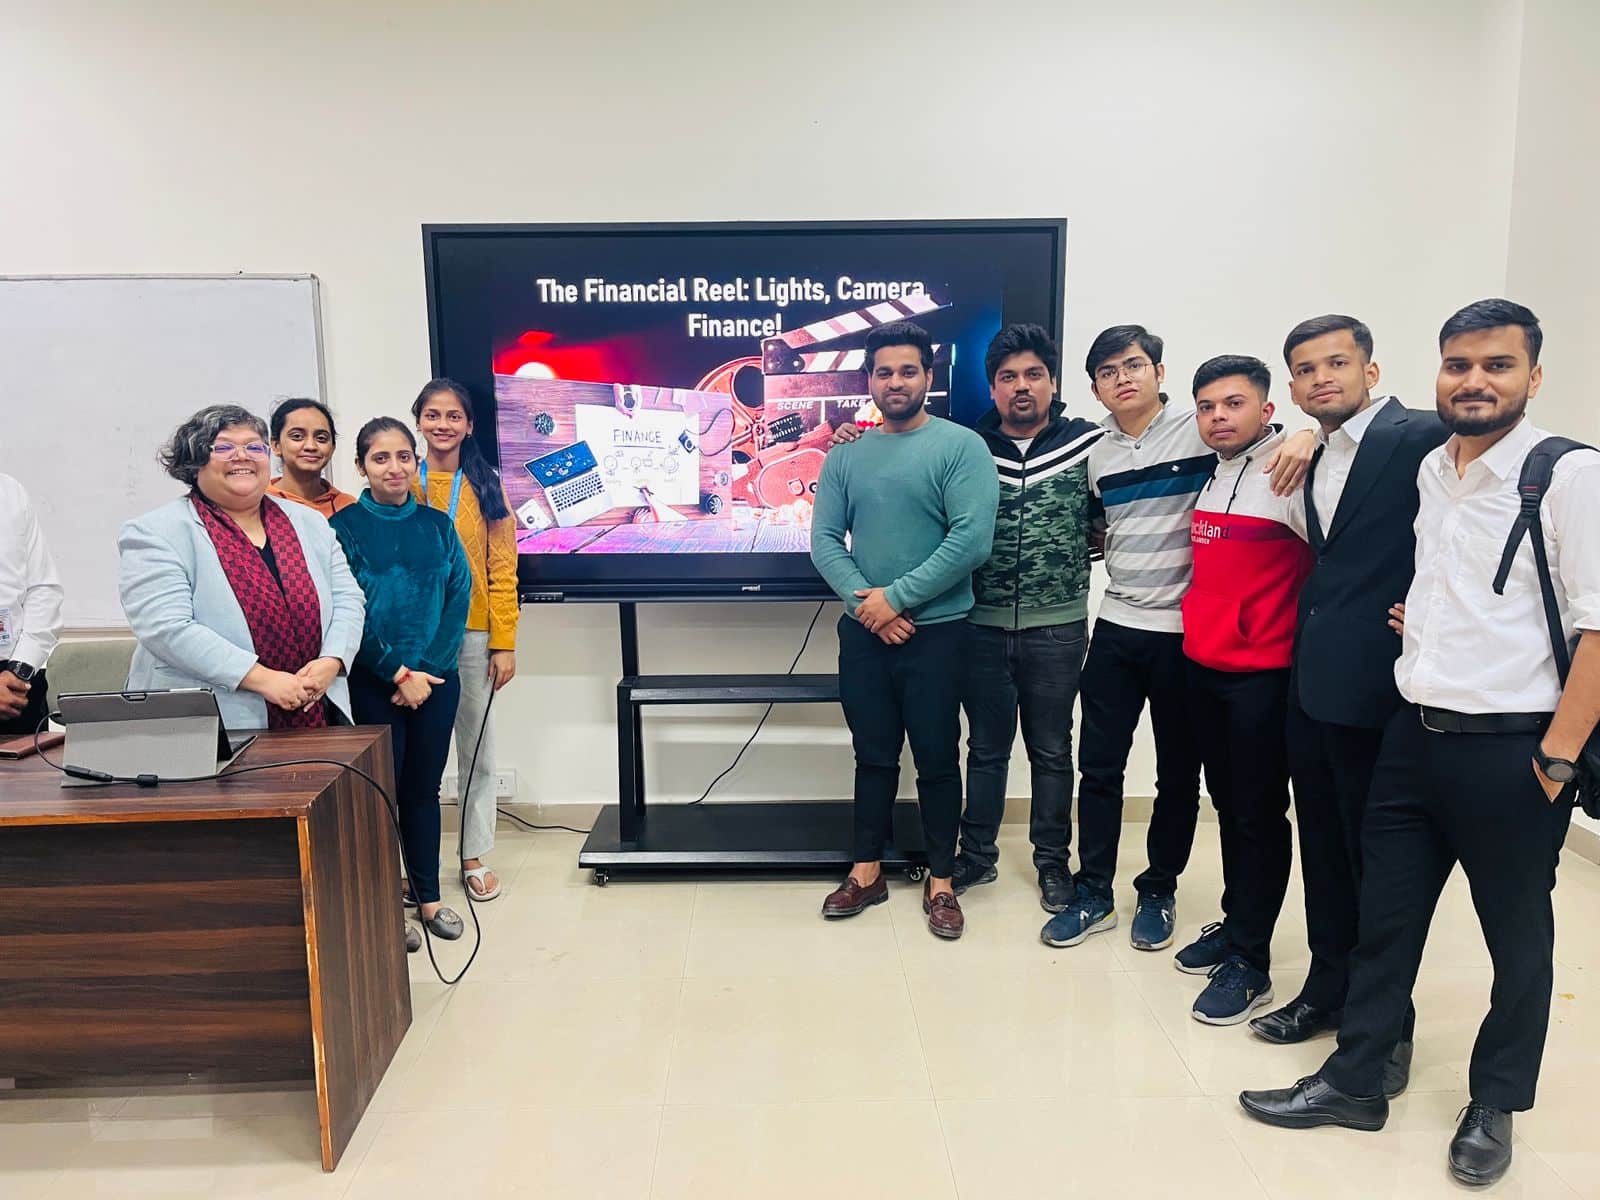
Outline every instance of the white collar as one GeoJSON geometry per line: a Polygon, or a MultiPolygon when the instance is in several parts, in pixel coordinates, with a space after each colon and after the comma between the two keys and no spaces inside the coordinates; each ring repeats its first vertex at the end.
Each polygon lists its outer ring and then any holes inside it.
{"type": "MultiPolygon", "coordinates": [[[[1358,448],[1364,435],[1381,409],[1396,398],[1390,396],[1376,398],[1364,409],[1343,423],[1335,432],[1343,431],[1358,448]]],[[[1319,428],[1318,439],[1325,446],[1332,436],[1319,428]]]]}
{"type": "MultiPolygon", "coordinates": [[[[1519,470],[1526,456],[1544,435],[1524,415],[1512,430],[1467,468],[1480,464],[1500,479],[1506,480],[1519,470]]],[[[1457,478],[1456,464],[1459,447],[1459,436],[1452,434],[1441,448],[1441,472],[1451,478],[1457,478]]]]}

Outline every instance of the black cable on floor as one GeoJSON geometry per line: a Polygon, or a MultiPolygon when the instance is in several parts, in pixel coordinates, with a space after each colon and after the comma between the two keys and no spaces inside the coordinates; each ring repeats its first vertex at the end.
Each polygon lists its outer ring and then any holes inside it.
{"type": "MultiPolygon", "coordinates": [[[[754,730],[728,766],[710,782],[698,798],[690,802],[690,806],[699,804],[707,798],[716,785],[729,775],[737,766],[764,726],[774,707],[774,703],[769,701],[754,730]]],[[[811,619],[799,649],[785,674],[792,675],[807,647],[813,631],[826,603],[821,601],[811,619]]]]}

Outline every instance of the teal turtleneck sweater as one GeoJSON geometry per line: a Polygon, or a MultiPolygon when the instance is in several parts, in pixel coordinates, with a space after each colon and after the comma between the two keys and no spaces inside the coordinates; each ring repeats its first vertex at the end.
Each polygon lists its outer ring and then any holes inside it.
{"type": "Polygon", "coordinates": [[[404,666],[440,677],[455,672],[471,596],[471,574],[466,554],[447,514],[417,504],[410,495],[399,507],[377,503],[367,489],[356,503],[336,513],[330,522],[366,599],[366,621],[355,663],[387,682],[404,666]]]}

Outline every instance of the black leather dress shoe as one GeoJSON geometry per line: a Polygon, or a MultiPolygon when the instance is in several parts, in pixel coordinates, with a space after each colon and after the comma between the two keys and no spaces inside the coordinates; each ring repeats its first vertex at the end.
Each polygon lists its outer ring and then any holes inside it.
{"type": "Polygon", "coordinates": [[[1323,1009],[1297,999],[1278,1009],[1250,1021],[1249,1026],[1258,1036],[1277,1044],[1292,1044],[1302,1042],[1322,1033],[1337,1030],[1343,1012],[1323,1009]]]}
{"type": "Polygon", "coordinates": [[[1302,1079],[1293,1088],[1240,1092],[1239,1102],[1247,1114],[1265,1123],[1286,1128],[1308,1128],[1331,1125],[1364,1131],[1377,1131],[1386,1124],[1389,1108],[1387,1099],[1381,1096],[1365,1098],[1351,1096],[1337,1089],[1316,1074],[1302,1079]]]}
{"type": "Polygon", "coordinates": [[[1397,1043],[1383,1066],[1382,1086],[1385,1097],[1392,1100],[1404,1093],[1408,1086],[1414,1048],[1414,1042],[1407,1040],[1397,1043]]]}
{"type": "Polygon", "coordinates": [[[1452,1175],[1461,1182],[1473,1186],[1485,1186],[1493,1183],[1504,1175],[1512,1160],[1512,1113],[1474,1102],[1466,1107],[1449,1150],[1449,1167],[1452,1175]]]}

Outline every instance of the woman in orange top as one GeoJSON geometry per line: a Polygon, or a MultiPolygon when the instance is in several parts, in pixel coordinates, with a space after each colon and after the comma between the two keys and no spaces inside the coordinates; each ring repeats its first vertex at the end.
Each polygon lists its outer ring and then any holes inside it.
{"type": "Polygon", "coordinates": [[[518,609],[516,530],[497,470],[483,455],[472,437],[473,409],[467,389],[448,379],[434,379],[424,387],[411,408],[428,449],[419,473],[415,488],[422,503],[448,513],[463,544],[472,573],[471,603],[459,661],[461,697],[454,728],[459,795],[461,799],[463,884],[471,900],[488,901],[499,895],[500,881],[481,859],[493,848],[497,813],[494,780],[496,757],[492,723],[485,721],[490,697],[514,677],[518,609]],[[476,770],[468,778],[476,750],[476,770]]]}
{"type": "Polygon", "coordinates": [[[268,494],[315,509],[326,518],[356,502],[356,498],[333,487],[322,475],[336,447],[336,436],[332,414],[324,404],[308,398],[290,398],[278,405],[270,420],[271,449],[282,461],[283,474],[271,480],[267,488],[268,494]]]}

